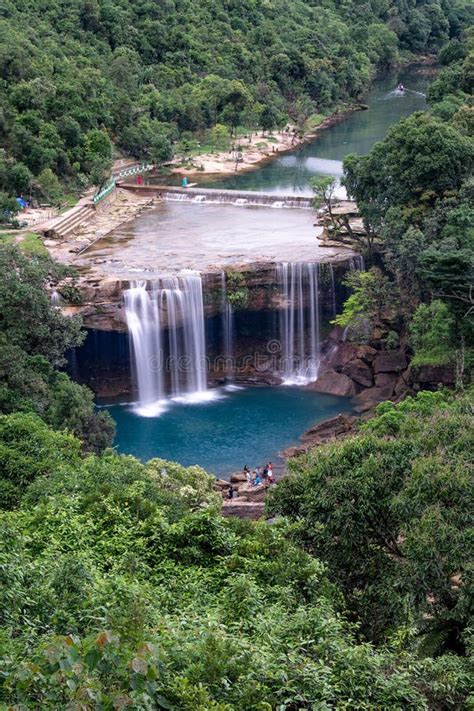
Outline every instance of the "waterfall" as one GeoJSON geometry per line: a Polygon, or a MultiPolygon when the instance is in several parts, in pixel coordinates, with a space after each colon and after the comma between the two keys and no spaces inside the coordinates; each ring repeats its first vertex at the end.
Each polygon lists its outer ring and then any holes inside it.
{"type": "Polygon", "coordinates": [[[147,291],[145,281],[140,281],[124,292],[124,299],[127,324],[131,339],[132,350],[132,366],[138,390],[139,406],[142,414],[159,414],[163,406],[164,393],[161,342],[161,334],[158,304],[156,297],[156,293],[147,291]]]}
{"type": "Polygon", "coordinates": [[[257,206],[283,208],[294,208],[309,209],[313,206],[311,197],[303,195],[282,195],[278,193],[266,193],[251,191],[238,191],[230,189],[216,189],[196,187],[183,188],[167,186],[163,188],[157,187],[157,191],[161,198],[166,201],[192,202],[204,205],[209,204],[232,204],[236,206],[257,206]]]}
{"type": "Polygon", "coordinates": [[[53,289],[50,296],[52,306],[59,307],[63,303],[63,299],[59,293],[56,289],[53,289]]]}
{"type": "Polygon", "coordinates": [[[355,256],[351,258],[349,268],[350,266],[350,271],[364,271],[365,269],[365,264],[364,257],[361,255],[355,255],[355,256]]]}
{"type": "Polygon", "coordinates": [[[283,302],[283,308],[280,313],[280,337],[282,361],[280,365],[280,370],[284,384],[295,384],[300,385],[316,380],[318,372],[320,359],[320,307],[319,300],[318,263],[307,263],[293,262],[280,264],[277,269],[277,275],[283,302]]]}
{"type": "Polygon", "coordinates": [[[173,397],[185,397],[190,400],[196,399],[207,390],[206,360],[202,282],[200,275],[193,275],[174,277],[165,277],[160,280],[160,300],[161,312],[167,310],[168,318],[168,367],[171,377],[171,391],[173,397]]]}
{"type": "Polygon", "coordinates": [[[132,343],[132,365],[138,389],[138,413],[147,416],[155,416],[161,413],[166,405],[166,394],[170,393],[172,398],[192,402],[197,402],[211,398],[207,388],[206,357],[202,279],[196,273],[164,278],[152,283],[148,290],[146,282],[138,282],[124,292],[126,319],[132,343]]]}
{"type": "Polygon", "coordinates": [[[336,300],[335,280],[333,264],[329,263],[330,276],[331,284],[331,297],[333,317],[335,318],[337,313],[336,300]]]}
{"type": "Polygon", "coordinates": [[[225,373],[228,381],[233,380],[235,367],[234,360],[234,312],[232,306],[227,299],[226,274],[223,270],[221,276],[221,296],[222,302],[221,306],[222,328],[222,353],[225,373]]]}

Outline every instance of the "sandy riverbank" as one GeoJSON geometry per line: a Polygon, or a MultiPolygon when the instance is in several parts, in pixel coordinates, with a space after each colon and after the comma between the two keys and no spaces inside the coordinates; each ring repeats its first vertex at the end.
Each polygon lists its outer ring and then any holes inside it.
{"type": "Polygon", "coordinates": [[[288,131],[273,132],[264,136],[259,132],[253,132],[235,141],[235,150],[216,153],[205,153],[192,157],[193,166],[174,165],[172,173],[184,176],[222,175],[239,173],[257,169],[267,162],[281,155],[294,151],[299,147],[315,139],[323,131],[341,122],[356,111],[366,109],[364,105],[358,104],[344,111],[337,112],[326,118],[316,127],[300,135],[296,134],[294,126],[290,126],[288,131]]]}

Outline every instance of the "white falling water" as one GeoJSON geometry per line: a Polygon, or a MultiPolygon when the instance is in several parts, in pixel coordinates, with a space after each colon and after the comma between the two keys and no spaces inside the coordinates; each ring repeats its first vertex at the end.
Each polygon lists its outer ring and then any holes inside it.
{"type": "Polygon", "coordinates": [[[148,289],[146,282],[138,282],[124,293],[126,317],[132,344],[132,362],[138,390],[138,405],[135,411],[144,416],[157,416],[167,407],[167,394],[173,399],[192,403],[212,399],[212,395],[207,388],[206,353],[202,283],[201,277],[196,273],[162,278],[148,289]],[[162,327],[167,322],[167,328],[162,327]]]}
{"type": "Polygon", "coordinates": [[[332,263],[329,263],[329,267],[331,284],[331,301],[333,317],[335,317],[337,313],[335,284],[334,269],[332,263]]]}
{"type": "Polygon", "coordinates": [[[280,370],[284,385],[302,385],[317,379],[320,361],[320,307],[319,300],[318,263],[306,263],[294,262],[280,264],[277,269],[279,283],[283,301],[283,308],[280,313],[280,327],[281,359],[280,370]]]}
{"type": "Polygon", "coordinates": [[[58,307],[63,303],[63,299],[59,293],[56,289],[53,289],[50,296],[51,302],[53,306],[58,307]]]}
{"type": "Polygon", "coordinates": [[[221,296],[222,302],[221,306],[222,328],[222,353],[226,378],[229,382],[234,379],[234,316],[234,311],[232,306],[227,299],[226,273],[222,270],[221,277],[221,296]]]}
{"type": "Polygon", "coordinates": [[[125,309],[128,329],[131,338],[132,354],[132,366],[138,390],[139,404],[137,411],[144,416],[156,416],[164,410],[163,354],[161,348],[161,334],[158,304],[155,292],[148,292],[145,281],[140,281],[124,292],[125,309]]]}
{"type": "Polygon", "coordinates": [[[350,271],[364,271],[365,269],[365,263],[364,258],[363,256],[358,254],[351,258],[349,265],[350,271]]]}

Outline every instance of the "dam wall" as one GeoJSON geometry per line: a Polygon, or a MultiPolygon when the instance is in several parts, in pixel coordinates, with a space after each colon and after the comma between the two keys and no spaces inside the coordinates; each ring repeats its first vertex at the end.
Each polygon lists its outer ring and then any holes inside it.
{"type": "Polygon", "coordinates": [[[311,196],[281,195],[277,193],[272,193],[203,188],[196,186],[184,188],[184,187],[153,185],[139,185],[128,182],[118,182],[116,186],[142,194],[156,196],[167,201],[174,201],[216,204],[232,204],[238,206],[261,206],[279,208],[289,208],[310,209],[312,201],[311,196]]]}

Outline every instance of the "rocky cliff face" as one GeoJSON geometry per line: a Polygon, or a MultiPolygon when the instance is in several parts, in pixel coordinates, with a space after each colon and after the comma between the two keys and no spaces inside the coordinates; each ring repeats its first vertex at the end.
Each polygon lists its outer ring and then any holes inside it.
{"type": "Polygon", "coordinates": [[[361,413],[367,412],[379,403],[390,399],[399,400],[411,392],[415,392],[420,389],[435,389],[441,385],[452,386],[455,381],[454,369],[450,367],[427,368],[413,368],[410,364],[410,354],[408,348],[403,345],[396,349],[387,350],[382,339],[374,340],[369,344],[359,345],[345,341],[343,329],[336,327],[330,333],[325,343],[323,357],[317,381],[306,386],[313,391],[342,396],[352,397],[356,412],[361,413]]]}
{"type": "MultiPolygon", "coordinates": [[[[366,412],[379,402],[390,398],[399,399],[409,392],[422,388],[434,388],[441,384],[450,386],[454,383],[454,372],[448,368],[428,368],[414,369],[409,365],[410,351],[403,345],[396,349],[387,350],[381,338],[375,338],[368,344],[358,345],[345,341],[342,330],[328,325],[334,314],[334,305],[339,311],[346,294],[340,283],[348,263],[333,264],[332,276],[321,271],[322,359],[318,380],[307,387],[319,392],[354,398],[356,412],[366,412]],[[327,286],[331,277],[336,285],[335,296],[327,286]]],[[[103,396],[127,394],[132,391],[130,360],[122,291],[130,286],[130,282],[108,279],[96,282],[83,279],[80,283],[83,305],[64,307],[67,313],[81,313],[87,326],[91,328],[85,355],[78,353],[79,366],[75,376],[92,387],[95,392],[103,396]]],[[[275,366],[275,336],[281,306],[281,295],[275,283],[275,264],[262,264],[230,273],[239,275],[233,281],[237,299],[235,311],[235,333],[233,352],[236,363],[235,381],[244,385],[277,384],[281,381],[275,366]]],[[[204,296],[207,350],[210,364],[209,382],[218,384],[226,378],[220,357],[222,353],[222,271],[206,274],[204,281],[204,296]]]]}
{"type": "MultiPolygon", "coordinates": [[[[123,292],[132,285],[133,281],[104,276],[100,279],[86,273],[78,278],[77,286],[82,298],[82,304],[73,306],[65,306],[65,312],[81,314],[86,328],[102,331],[127,331],[123,297],[123,292]]],[[[276,271],[277,265],[273,262],[259,262],[253,264],[233,265],[225,270],[228,293],[235,302],[237,310],[255,311],[278,310],[282,307],[276,280],[276,271]]],[[[320,264],[320,276],[321,282],[320,295],[322,310],[330,311],[332,307],[332,282],[337,290],[344,291],[340,284],[344,275],[350,267],[351,259],[347,257],[339,257],[330,262],[320,264]]],[[[217,269],[203,274],[203,296],[205,308],[205,317],[210,318],[219,314],[222,308],[222,286],[223,270],[217,269]]]]}

